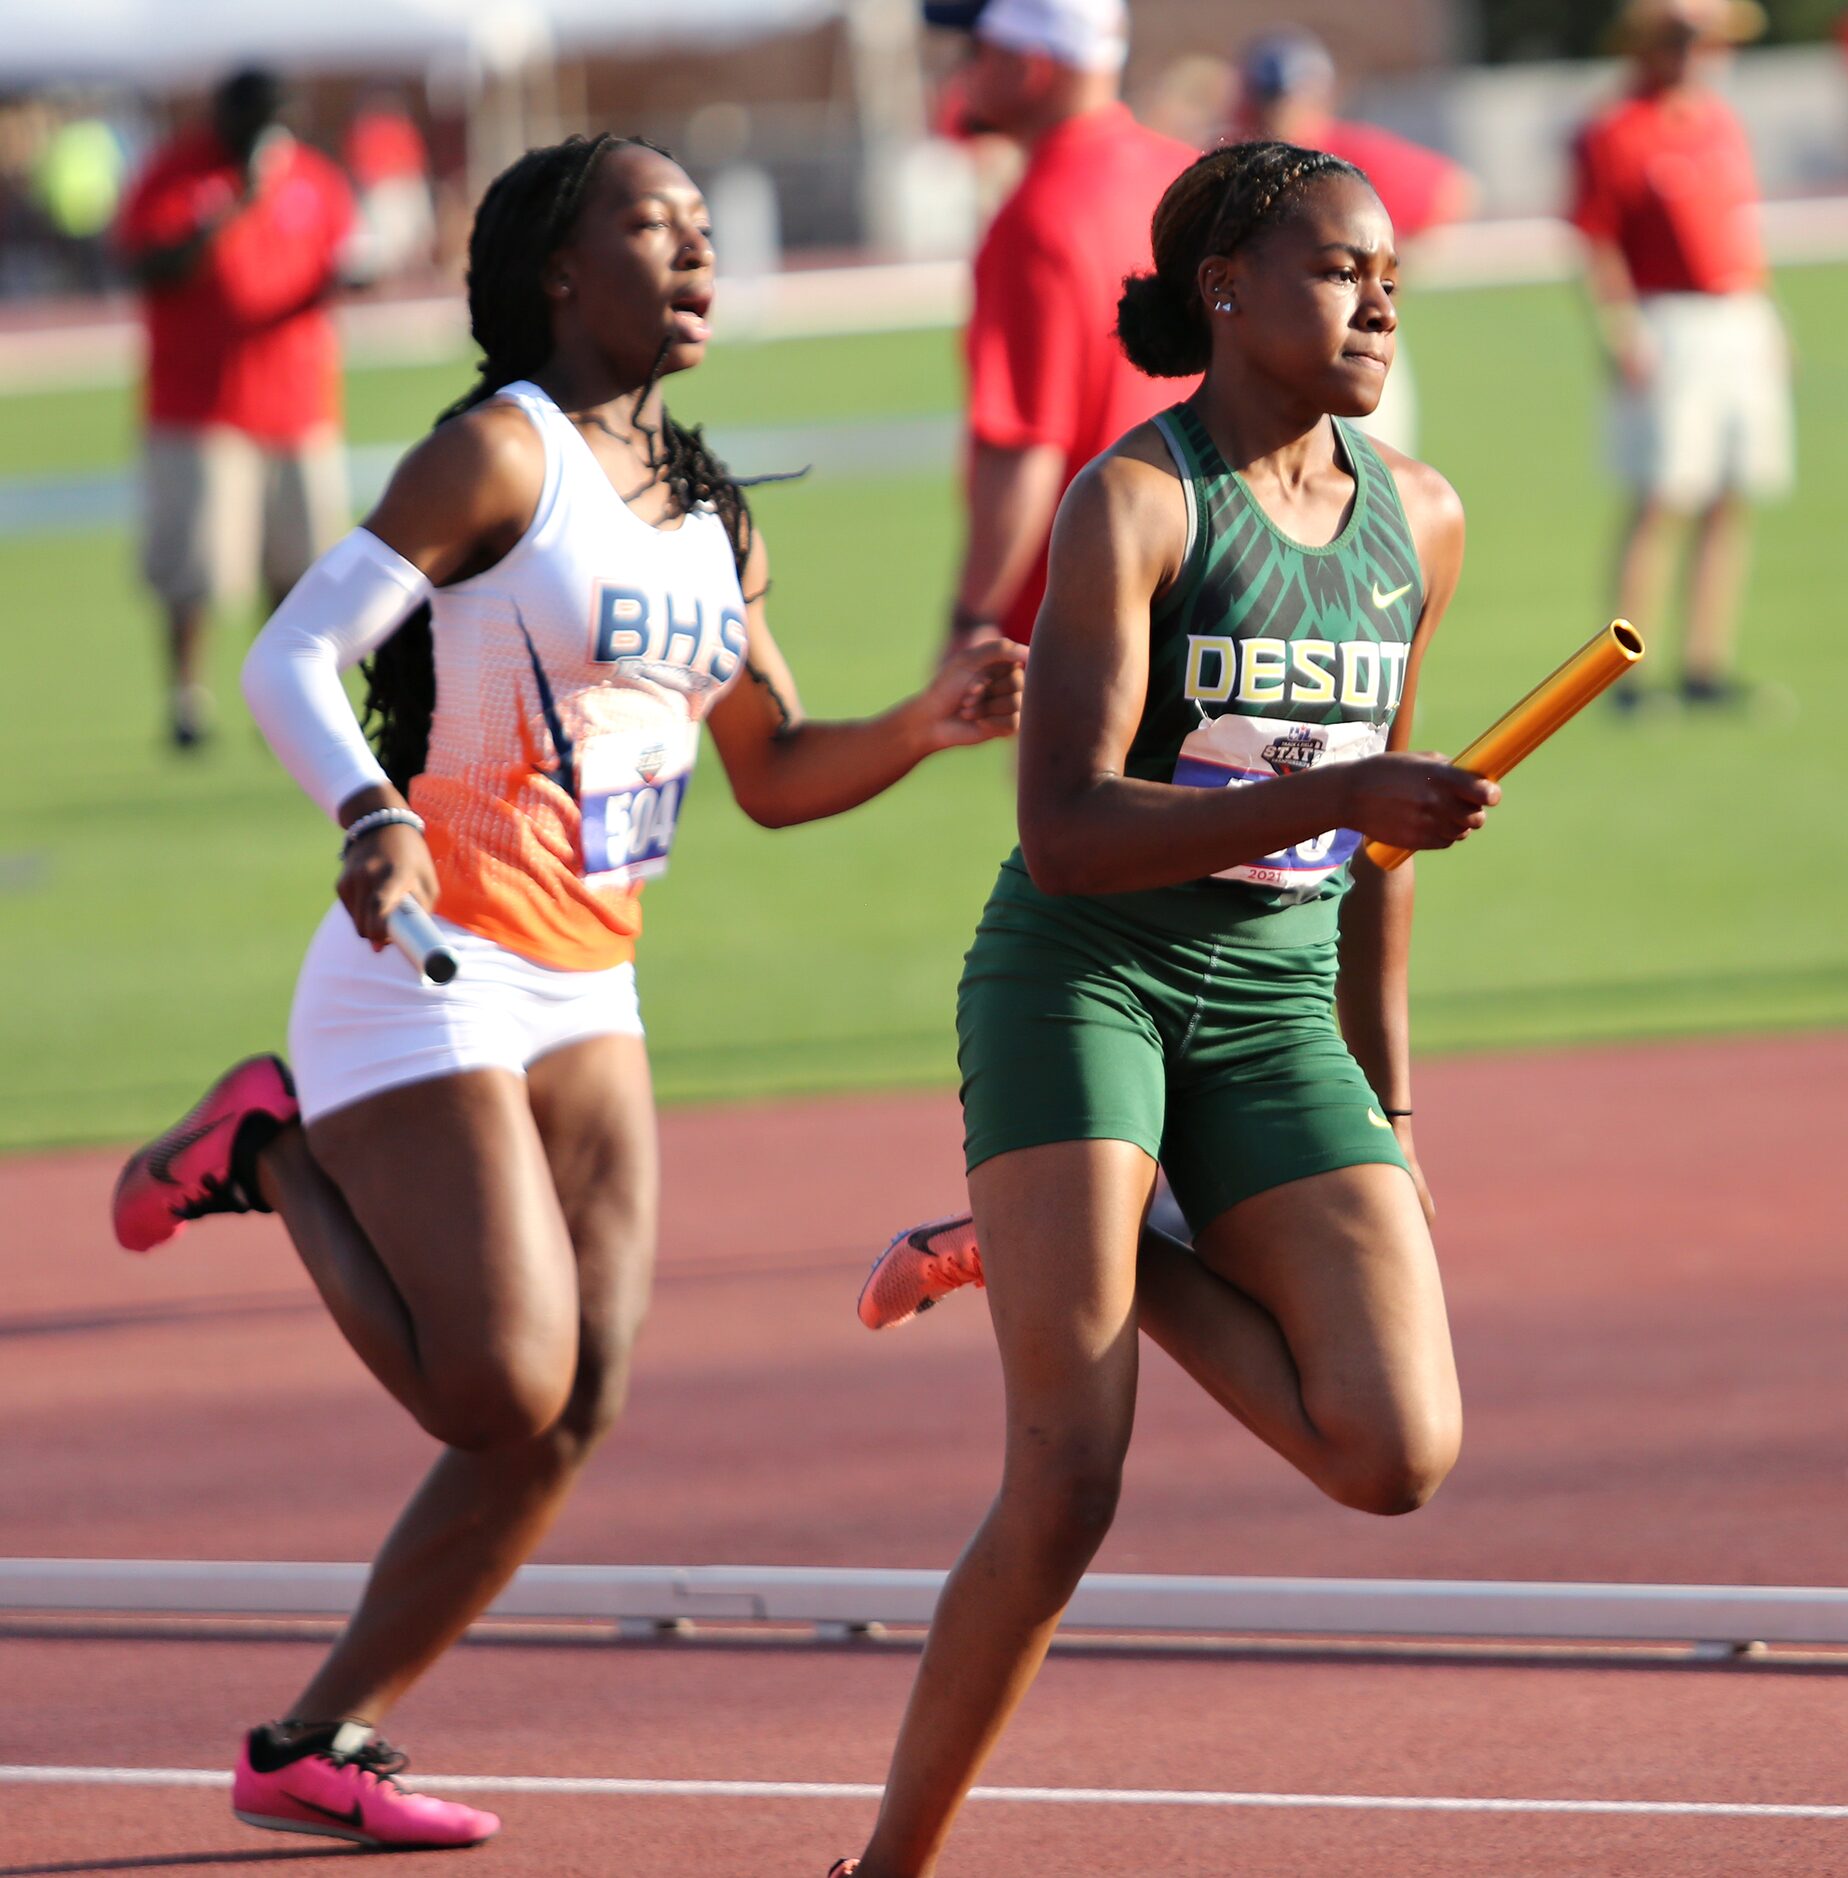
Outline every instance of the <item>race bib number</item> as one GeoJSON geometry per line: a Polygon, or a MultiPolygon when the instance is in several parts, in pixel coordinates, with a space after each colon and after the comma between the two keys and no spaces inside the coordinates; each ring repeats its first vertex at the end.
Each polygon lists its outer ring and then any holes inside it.
{"type": "MultiPolygon", "coordinates": [[[[1366,724],[1308,725],[1229,712],[1200,725],[1182,744],[1172,780],[1178,786],[1217,788],[1251,786],[1332,763],[1355,761],[1385,749],[1385,728],[1366,724]]],[[[1256,861],[1221,871],[1213,877],[1273,889],[1304,898],[1346,865],[1363,839],[1357,831],[1336,828],[1256,861]]]]}
{"type": "Polygon", "coordinates": [[[665,871],[688,779],[684,774],[616,791],[585,796],[581,805],[584,876],[597,885],[615,885],[654,878],[665,871]]]}
{"type": "Polygon", "coordinates": [[[665,873],[697,750],[698,727],[684,723],[655,726],[644,721],[641,726],[619,722],[588,738],[580,753],[578,796],[581,814],[581,871],[588,884],[619,889],[665,873]]]}

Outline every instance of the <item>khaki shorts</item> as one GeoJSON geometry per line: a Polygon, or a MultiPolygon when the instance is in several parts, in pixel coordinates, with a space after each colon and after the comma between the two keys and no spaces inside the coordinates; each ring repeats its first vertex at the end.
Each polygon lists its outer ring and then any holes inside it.
{"type": "Polygon", "coordinates": [[[195,429],[156,426],[146,441],[142,570],[147,581],[167,604],[178,606],[249,600],[261,582],[271,595],[284,592],[351,527],[344,452],[337,431],[329,426],[293,448],[267,447],[240,431],[218,426],[195,429]]]}
{"type": "Polygon", "coordinates": [[[1655,349],[1657,367],[1646,386],[1619,385],[1613,397],[1610,422],[1611,461],[1618,476],[1635,491],[1682,512],[1704,508],[1725,493],[1765,500],[1785,493],[1793,477],[1793,422],[1788,353],[1781,322],[1769,299],[1758,293],[1723,294],[1653,294],[1640,301],[1640,315],[1655,349]]]}

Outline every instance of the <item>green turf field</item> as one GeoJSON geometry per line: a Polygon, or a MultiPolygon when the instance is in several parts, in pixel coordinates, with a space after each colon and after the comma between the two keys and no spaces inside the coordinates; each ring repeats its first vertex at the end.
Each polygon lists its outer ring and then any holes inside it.
{"type": "MultiPolygon", "coordinates": [[[[1848,271],[1811,268],[1783,278],[1803,361],[1801,494],[1765,519],[1746,623],[1746,669],[1782,688],[1782,701],[1741,719],[1589,716],[1515,777],[1489,836],[1424,864],[1415,977],[1415,1031],[1427,1051],[1732,1028],[1848,1022],[1848,830],[1837,815],[1848,762],[1822,702],[1848,679],[1834,550],[1848,465],[1848,369],[1829,342],[1848,271]]],[[[7,658],[0,776],[12,814],[0,839],[0,1147],[121,1138],[163,1119],[231,1056],[281,1042],[293,970],[335,870],[333,833],[282,779],[233,701],[241,621],[218,636],[225,731],[208,755],[180,763],[156,739],[154,636],[122,531],[0,538],[7,658]]],[[[702,766],[671,876],[651,891],[640,971],[659,1083],[669,1099],[950,1080],[957,962],[1012,824],[1006,758],[990,750],[938,758],[883,801],[837,823],[769,835],[731,809],[717,763],[702,766]]],[[[1471,546],[1463,590],[1426,672],[1420,741],[1455,748],[1601,621],[1612,505],[1596,464],[1595,380],[1579,307],[1569,290],[1521,288],[1416,298],[1406,309],[1425,407],[1425,453],[1452,475],[1471,511],[1471,546]]],[[[917,680],[934,637],[956,545],[955,502],[944,476],[896,470],[885,478],[828,478],[762,491],[758,512],[776,559],[775,617],[812,710],[875,708],[917,680]]],[[[719,350],[675,406],[720,426],[948,410],[956,388],[952,336],[932,333],[719,350]]],[[[126,394],[100,391],[0,398],[0,475],[104,470],[127,461],[133,428],[126,394]]],[[[409,437],[467,377],[460,367],[354,373],[353,434],[365,442],[409,437]]]]}
{"type": "MultiPolygon", "coordinates": [[[[824,341],[718,346],[698,373],[674,385],[673,409],[687,422],[723,417],[735,422],[766,425],[952,411],[959,386],[956,336],[948,330],[839,337],[824,341]]],[[[130,461],[136,447],[135,398],[128,389],[108,388],[0,395],[0,477],[79,473],[130,461]]],[[[459,359],[429,365],[359,366],[347,374],[348,432],[354,443],[389,443],[413,438],[472,383],[472,371],[459,359]]]]}

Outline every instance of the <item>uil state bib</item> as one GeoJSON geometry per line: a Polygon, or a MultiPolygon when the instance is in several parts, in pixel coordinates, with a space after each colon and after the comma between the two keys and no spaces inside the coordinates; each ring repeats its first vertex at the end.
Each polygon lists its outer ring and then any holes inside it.
{"type": "MultiPolygon", "coordinates": [[[[1275,718],[1228,713],[1205,723],[1186,737],[1171,776],[1176,784],[1198,787],[1243,786],[1297,773],[1314,766],[1355,760],[1385,749],[1384,731],[1370,724],[1346,723],[1318,729],[1275,718]]],[[[1224,870],[1213,878],[1278,889],[1302,898],[1346,867],[1362,840],[1358,832],[1337,828],[1251,863],[1224,870]]]]}
{"type": "MultiPolygon", "coordinates": [[[[1337,450],[1356,482],[1351,513],[1337,538],[1323,547],[1296,543],[1278,529],[1221,454],[1192,406],[1184,403],[1155,418],[1184,482],[1189,520],[1187,557],[1174,587],[1152,611],[1147,696],[1125,767],[1129,776],[1185,787],[1257,787],[1306,769],[1359,760],[1383,750],[1403,692],[1410,649],[1424,600],[1416,547],[1390,471],[1362,432],[1334,418],[1337,450]]],[[[1225,911],[1239,924],[1267,910],[1326,903],[1329,931],[1361,836],[1354,830],[1335,829],[1176,891],[1231,896],[1225,911]]]]}

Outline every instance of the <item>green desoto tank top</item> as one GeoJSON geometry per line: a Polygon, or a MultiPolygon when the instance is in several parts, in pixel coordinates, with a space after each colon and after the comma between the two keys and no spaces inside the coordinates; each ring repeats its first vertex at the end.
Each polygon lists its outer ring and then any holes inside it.
{"type": "MultiPolygon", "coordinates": [[[[1180,578],[1152,611],[1147,698],[1125,765],[1131,777],[1195,787],[1252,786],[1318,765],[1353,760],[1382,751],[1404,688],[1408,656],[1425,597],[1416,549],[1392,474],[1363,432],[1335,417],[1336,445],[1357,486],[1351,512],[1339,535],[1325,546],[1306,546],[1283,535],[1222,456],[1194,408],[1180,403],[1155,418],[1182,474],[1188,510],[1189,548],[1180,578]]],[[[1301,909],[1287,924],[1296,943],[1332,934],[1360,834],[1340,828],[1173,892],[1213,895],[1229,923],[1241,925],[1270,910],[1301,909]]]]}

